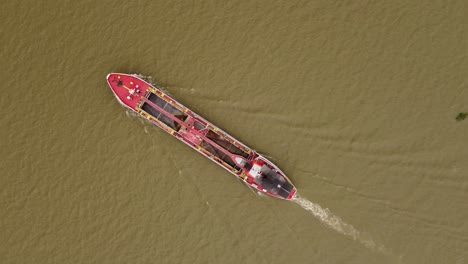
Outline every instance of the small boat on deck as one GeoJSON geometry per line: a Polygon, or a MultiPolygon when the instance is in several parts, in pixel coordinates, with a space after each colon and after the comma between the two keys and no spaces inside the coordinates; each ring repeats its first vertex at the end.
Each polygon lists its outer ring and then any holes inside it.
{"type": "Polygon", "coordinates": [[[198,115],[171,97],[166,93],[136,75],[116,73],[107,74],[107,81],[118,101],[123,105],[162,129],[230,172],[250,186],[263,193],[282,199],[291,200],[297,190],[286,175],[274,164],[266,158],[198,115]]]}

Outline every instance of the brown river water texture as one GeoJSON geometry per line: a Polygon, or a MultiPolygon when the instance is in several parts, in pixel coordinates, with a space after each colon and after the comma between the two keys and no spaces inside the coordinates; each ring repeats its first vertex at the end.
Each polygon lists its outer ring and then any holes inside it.
{"type": "Polygon", "coordinates": [[[1,65],[0,170],[0,263],[191,263],[265,264],[288,263],[468,263],[468,119],[462,114],[468,112],[468,6],[466,1],[178,1],[45,0],[41,1],[3,1],[0,12],[1,65]],[[109,72],[138,73],[152,78],[183,104],[251,147],[268,156],[287,174],[298,189],[298,195],[292,202],[259,195],[229,173],[161,130],[128,113],[115,99],[105,79],[109,72]]]}

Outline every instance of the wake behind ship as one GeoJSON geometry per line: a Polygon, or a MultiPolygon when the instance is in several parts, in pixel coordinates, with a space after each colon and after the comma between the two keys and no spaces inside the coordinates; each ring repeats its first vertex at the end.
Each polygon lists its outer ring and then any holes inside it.
{"type": "Polygon", "coordinates": [[[260,154],[245,145],[178,102],[157,88],[135,75],[112,73],[107,76],[107,81],[118,101],[123,105],[162,129],[230,172],[250,186],[262,192],[278,198],[289,200],[295,195],[296,189],[289,179],[276,165],[260,154]]]}

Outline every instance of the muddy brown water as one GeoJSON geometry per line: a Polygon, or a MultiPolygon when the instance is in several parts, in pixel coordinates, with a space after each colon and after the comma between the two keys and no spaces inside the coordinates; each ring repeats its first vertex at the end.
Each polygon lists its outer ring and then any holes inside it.
{"type": "Polygon", "coordinates": [[[468,263],[468,120],[454,120],[460,112],[468,112],[468,25],[466,4],[462,1],[420,3],[404,1],[360,1],[349,3],[315,1],[6,1],[0,11],[2,84],[0,126],[0,263],[468,263]],[[271,157],[294,182],[302,199],[298,204],[257,195],[230,174],[170,136],[130,115],[117,102],[104,80],[108,72],[140,73],[154,78],[181,102],[248,145],[271,157]]]}

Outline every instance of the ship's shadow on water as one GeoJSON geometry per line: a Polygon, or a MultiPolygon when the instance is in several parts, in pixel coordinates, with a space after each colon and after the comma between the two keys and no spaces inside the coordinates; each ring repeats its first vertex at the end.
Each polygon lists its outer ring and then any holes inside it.
{"type": "Polygon", "coordinates": [[[387,255],[392,253],[382,245],[375,242],[368,236],[361,233],[355,228],[351,225],[345,222],[337,216],[330,212],[330,210],[326,208],[322,208],[319,204],[314,203],[307,199],[302,197],[296,193],[292,200],[294,202],[300,206],[305,210],[309,212],[316,218],[324,224],[330,228],[344,235],[351,237],[355,241],[359,242],[367,248],[387,255]]]}

